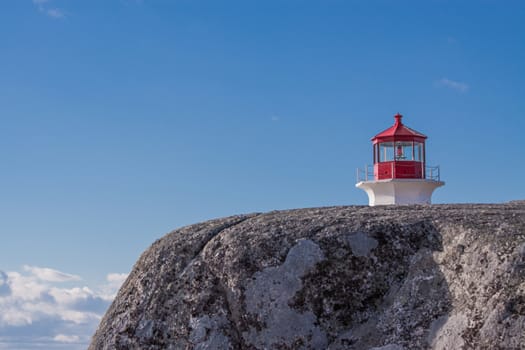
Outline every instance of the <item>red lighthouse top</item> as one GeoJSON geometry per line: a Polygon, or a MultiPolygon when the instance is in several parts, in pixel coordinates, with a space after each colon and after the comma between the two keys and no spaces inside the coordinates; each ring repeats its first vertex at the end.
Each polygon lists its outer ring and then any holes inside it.
{"type": "Polygon", "coordinates": [[[425,141],[428,137],[404,125],[401,120],[403,116],[398,113],[394,116],[395,120],[394,125],[373,137],[374,173],[375,180],[396,179],[425,179],[425,141]]]}
{"type": "Polygon", "coordinates": [[[398,113],[394,116],[395,120],[394,125],[373,137],[372,140],[374,144],[382,142],[395,141],[412,141],[423,142],[428,137],[423,134],[416,131],[404,125],[401,120],[403,116],[398,113]]]}

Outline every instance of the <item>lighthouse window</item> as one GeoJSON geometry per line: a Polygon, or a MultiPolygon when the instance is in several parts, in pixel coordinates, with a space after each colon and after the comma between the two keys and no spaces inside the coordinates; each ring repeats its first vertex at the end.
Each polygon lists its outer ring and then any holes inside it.
{"type": "Polygon", "coordinates": [[[386,142],[384,143],[380,143],[379,146],[379,160],[380,162],[393,161],[394,159],[394,143],[392,142],[386,142]]]}
{"type": "Polygon", "coordinates": [[[405,161],[409,161],[413,160],[413,154],[412,149],[413,145],[412,141],[406,141],[404,142],[396,142],[395,145],[395,160],[405,161]]]}
{"type": "Polygon", "coordinates": [[[418,142],[415,142],[414,145],[414,160],[417,161],[422,161],[422,144],[418,142]]]}
{"type": "Polygon", "coordinates": [[[424,144],[419,142],[407,141],[397,141],[395,142],[385,142],[374,145],[374,163],[377,159],[379,162],[400,161],[412,161],[423,162],[424,156],[424,144]]]}

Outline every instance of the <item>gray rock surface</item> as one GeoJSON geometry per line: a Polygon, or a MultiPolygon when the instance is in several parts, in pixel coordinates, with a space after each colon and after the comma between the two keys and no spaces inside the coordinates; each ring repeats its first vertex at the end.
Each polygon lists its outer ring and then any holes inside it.
{"type": "Polygon", "coordinates": [[[172,232],[156,242],[141,256],[102,321],[89,349],[373,349],[378,350],[433,349],[524,349],[525,339],[525,201],[502,204],[363,207],[357,206],[291,210],[229,217],[185,227],[172,232]]]}

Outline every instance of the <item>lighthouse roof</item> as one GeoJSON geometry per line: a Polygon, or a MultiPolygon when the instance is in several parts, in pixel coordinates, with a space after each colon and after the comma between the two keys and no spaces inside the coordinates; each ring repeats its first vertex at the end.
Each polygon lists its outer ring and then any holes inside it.
{"type": "Polygon", "coordinates": [[[375,143],[381,141],[417,141],[424,142],[427,136],[412,129],[404,125],[401,120],[403,116],[399,113],[394,116],[395,120],[394,125],[378,134],[371,139],[375,143]]]}

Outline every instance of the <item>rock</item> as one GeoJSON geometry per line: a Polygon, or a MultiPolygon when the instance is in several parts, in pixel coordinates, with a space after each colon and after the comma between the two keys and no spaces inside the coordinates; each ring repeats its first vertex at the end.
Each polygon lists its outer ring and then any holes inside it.
{"type": "Polygon", "coordinates": [[[525,201],[517,201],[504,204],[360,207],[356,206],[291,210],[229,217],[185,227],[172,232],[156,242],[141,256],[104,317],[90,345],[90,349],[338,349],[398,350],[413,349],[522,349],[525,342],[525,201]]]}

